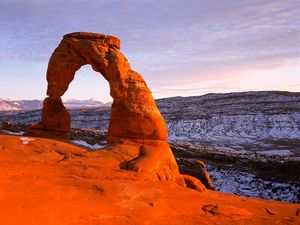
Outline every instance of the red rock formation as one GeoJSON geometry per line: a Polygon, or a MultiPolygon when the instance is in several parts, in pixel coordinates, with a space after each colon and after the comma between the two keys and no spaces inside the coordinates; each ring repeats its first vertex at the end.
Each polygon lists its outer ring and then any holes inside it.
{"type": "Polygon", "coordinates": [[[141,75],[132,70],[126,58],[120,51],[120,42],[117,38],[100,34],[79,32],[65,35],[62,41],[52,55],[48,65],[47,76],[48,86],[47,95],[49,96],[44,102],[41,125],[44,130],[57,132],[68,132],[70,129],[70,121],[68,113],[62,104],[60,98],[67,90],[69,85],[74,78],[75,72],[83,65],[90,64],[95,71],[101,73],[109,83],[110,87],[110,93],[113,99],[111,115],[108,133],[109,137],[116,137],[137,138],[155,140],[167,140],[167,127],[158,109],[149,89],[141,75]]]}
{"type": "MultiPolygon", "coordinates": [[[[0,135],[0,224],[29,225],[41,224],[46,225],[69,225],[73,224],[88,225],[101,224],[105,225],[116,224],[120,225],[143,224],[168,225],[190,225],[201,224],[205,225],[218,224],[222,225],[243,224],[255,225],[262,224],[278,224],[291,225],[300,224],[299,204],[293,204],[249,198],[213,191],[200,192],[178,186],[172,180],[160,181],[158,177],[154,178],[144,171],[137,173],[119,168],[119,164],[124,161],[137,156],[140,143],[124,141],[123,144],[111,150],[91,151],[63,142],[41,138],[26,139],[26,137],[0,135]]],[[[197,185],[198,181],[191,178],[187,185],[197,185]]],[[[166,162],[167,157],[162,161],[166,162]]]]}
{"type": "MultiPolygon", "coordinates": [[[[47,94],[49,97],[45,99],[42,114],[42,119],[40,123],[32,126],[28,133],[29,135],[38,136],[68,138],[71,124],[70,115],[63,105],[61,97],[67,90],[69,85],[74,78],[75,72],[82,66],[86,64],[90,64],[94,70],[102,74],[109,83],[110,87],[110,93],[114,100],[112,106],[111,115],[108,132],[110,145],[114,145],[113,150],[118,150],[116,154],[122,156],[122,162],[120,162],[120,167],[139,172],[143,172],[153,179],[168,180],[172,180],[182,186],[185,186],[185,179],[179,172],[178,166],[169,146],[166,142],[168,134],[165,122],[158,109],[149,89],[141,75],[132,70],[126,58],[120,51],[120,42],[117,38],[100,34],[78,32],[65,35],[63,39],[52,55],[48,64],[47,77],[48,85],[47,94]],[[126,151],[125,157],[122,152],[126,151]]],[[[202,191],[206,190],[200,182],[191,182],[187,177],[189,186],[202,191]]]]}

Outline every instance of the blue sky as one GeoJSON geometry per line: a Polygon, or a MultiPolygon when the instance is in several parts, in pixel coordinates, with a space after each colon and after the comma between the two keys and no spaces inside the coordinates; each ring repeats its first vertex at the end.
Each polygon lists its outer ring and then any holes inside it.
{"type": "MultiPolygon", "coordinates": [[[[149,0],[71,0],[30,0],[0,0],[0,98],[23,99],[41,99],[45,98],[46,84],[45,77],[48,60],[64,34],[77,31],[88,31],[118,36],[121,40],[121,50],[128,59],[133,69],[143,75],[155,98],[174,96],[198,95],[213,92],[222,92],[260,90],[277,90],[300,91],[300,5],[299,1],[281,0],[266,1],[262,0],[149,0]]],[[[88,65],[79,70],[64,97],[81,99],[94,98],[104,101],[110,101],[108,84],[101,75],[91,70],[88,65]]]]}

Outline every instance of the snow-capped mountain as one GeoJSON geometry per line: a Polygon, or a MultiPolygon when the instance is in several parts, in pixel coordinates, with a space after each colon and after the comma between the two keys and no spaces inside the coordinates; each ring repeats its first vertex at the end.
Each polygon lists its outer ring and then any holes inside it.
{"type": "Polygon", "coordinates": [[[11,101],[3,99],[0,99],[0,111],[7,111],[18,110],[19,108],[17,104],[19,103],[13,104],[11,101]]]}
{"type": "Polygon", "coordinates": [[[38,100],[14,100],[4,99],[0,99],[0,111],[18,111],[23,110],[23,111],[39,109],[42,107],[42,101],[38,100]]]}
{"type": "Polygon", "coordinates": [[[100,101],[94,100],[96,99],[80,100],[79,100],[72,99],[64,101],[64,103],[65,107],[69,109],[85,109],[89,108],[106,107],[110,107],[112,102],[104,103],[100,101]]]}
{"type": "MultiPolygon", "coordinates": [[[[43,101],[41,100],[18,100],[0,99],[0,111],[25,111],[41,109],[42,107],[43,101]]],[[[94,99],[82,100],[76,100],[73,99],[64,101],[65,108],[72,109],[81,109],[90,108],[105,107],[109,107],[111,106],[111,102],[105,103],[98,101],[94,99]]]]}

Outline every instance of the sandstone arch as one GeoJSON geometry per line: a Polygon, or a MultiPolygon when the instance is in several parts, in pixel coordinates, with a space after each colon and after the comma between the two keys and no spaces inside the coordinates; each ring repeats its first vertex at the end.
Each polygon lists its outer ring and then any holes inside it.
{"type": "Polygon", "coordinates": [[[69,85],[72,81],[77,70],[83,65],[90,64],[95,72],[100,72],[109,83],[110,87],[110,94],[114,100],[112,105],[112,109],[108,133],[109,137],[120,137],[144,139],[157,140],[167,140],[167,127],[158,109],[149,89],[141,75],[131,69],[127,59],[120,51],[120,40],[114,37],[100,34],[81,32],[66,34],[61,42],[55,50],[49,61],[47,73],[47,79],[48,85],[47,94],[49,97],[45,99],[43,107],[42,118],[40,123],[41,129],[66,137],[70,129],[70,115],[63,105],[61,97],[67,90],[69,85]]]}
{"type": "Polygon", "coordinates": [[[41,121],[37,124],[31,126],[26,135],[65,138],[70,138],[69,134],[71,123],[71,118],[69,113],[64,106],[60,97],[67,91],[69,85],[72,81],[77,70],[83,65],[90,64],[95,72],[100,72],[109,83],[110,87],[110,94],[113,99],[111,114],[108,133],[110,145],[114,147],[97,153],[105,155],[108,164],[112,164],[112,168],[128,169],[142,173],[145,179],[164,180],[171,180],[182,186],[186,186],[201,191],[206,191],[205,187],[200,181],[193,177],[180,174],[178,166],[169,145],[166,141],[168,136],[167,127],[158,109],[149,89],[141,75],[132,70],[126,58],[120,51],[120,40],[114,37],[100,34],[81,32],[66,34],[50,58],[47,71],[47,80],[48,84],[47,93],[48,97],[44,100],[41,121]]]}

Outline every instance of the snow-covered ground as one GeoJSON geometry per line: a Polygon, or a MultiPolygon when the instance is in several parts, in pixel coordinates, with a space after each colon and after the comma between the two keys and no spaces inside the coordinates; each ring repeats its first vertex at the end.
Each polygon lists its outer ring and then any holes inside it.
{"type": "Polygon", "coordinates": [[[290,150],[286,150],[282,149],[280,150],[276,150],[260,151],[255,152],[262,155],[271,155],[286,156],[292,156],[293,154],[290,150]]]}
{"type": "Polygon", "coordinates": [[[255,197],[259,198],[277,200],[289,202],[300,202],[300,189],[299,182],[281,182],[262,179],[257,177],[253,174],[245,172],[238,171],[231,168],[220,168],[213,166],[207,165],[207,170],[209,174],[216,189],[223,192],[227,192],[249,197],[255,197]]]}
{"type": "Polygon", "coordinates": [[[278,92],[245,92],[243,93],[215,94],[193,97],[177,97],[158,100],[157,104],[163,114],[168,126],[169,132],[169,140],[184,143],[191,143],[226,150],[233,150],[260,151],[265,152],[270,150],[269,154],[286,154],[286,149],[294,154],[300,155],[300,93],[278,92]]]}
{"type": "Polygon", "coordinates": [[[19,136],[21,136],[25,133],[23,131],[17,132],[15,132],[4,130],[1,131],[7,134],[19,136]]]}
{"type": "Polygon", "coordinates": [[[29,142],[36,140],[33,138],[25,137],[21,137],[20,139],[21,143],[25,145],[29,144],[29,142]]]}
{"type": "Polygon", "coordinates": [[[300,139],[300,112],[295,112],[288,114],[264,115],[259,114],[257,115],[233,115],[229,116],[225,115],[213,115],[206,119],[202,119],[192,120],[188,118],[177,120],[169,120],[168,123],[169,133],[171,138],[179,138],[187,140],[196,140],[204,138],[214,140],[218,139],[220,137],[239,138],[243,139],[252,138],[296,138],[300,139]]]}
{"type": "Polygon", "coordinates": [[[88,144],[86,141],[82,140],[72,140],[73,143],[77,145],[85,147],[92,150],[98,150],[102,148],[105,148],[106,145],[104,144],[88,144]]]}

